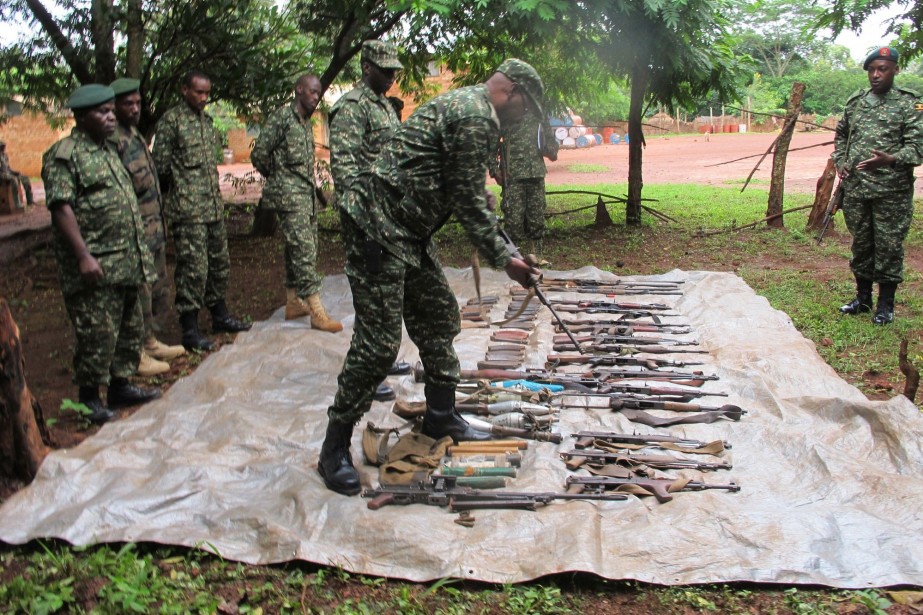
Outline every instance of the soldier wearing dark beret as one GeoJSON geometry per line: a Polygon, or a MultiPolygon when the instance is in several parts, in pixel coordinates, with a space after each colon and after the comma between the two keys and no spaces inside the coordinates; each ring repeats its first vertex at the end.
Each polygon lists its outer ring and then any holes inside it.
{"type": "Polygon", "coordinates": [[[55,143],[43,156],[42,176],[46,191],[46,202],[52,217],[54,248],[65,306],[75,329],[76,343],[74,358],[75,381],[79,388],[79,401],[91,409],[89,420],[102,424],[115,416],[110,408],[134,405],[160,397],[160,390],[138,388],[127,380],[137,370],[143,333],[143,324],[139,296],[140,285],[154,280],[152,258],[145,242],[140,212],[130,178],[109,139],[115,131],[114,91],[106,86],[93,84],[77,88],[66,104],[73,111],[76,125],[69,136],[55,143]],[[107,406],[100,399],[99,385],[108,385],[107,406]]]}
{"type": "Polygon", "coordinates": [[[894,80],[898,72],[898,52],[891,47],[881,47],[870,53],[862,67],[867,71],[870,89],[857,91],[847,100],[843,116],[836,129],[834,158],[844,190],[843,212],[847,227],[853,237],[851,267],[856,283],[856,297],[839,308],[841,313],[851,315],[872,312],[873,283],[878,282],[879,294],[872,322],[878,326],[893,322],[896,289],[903,279],[903,243],[909,230],[913,214],[914,167],[923,163],[923,105],[917,93],[895,85],[894,80]]]}
{"type": "Polygon", "coordinates": [[[145,232],[145,240],[154,260],[156,282],[142,286],[141,301],[145,334],[138,374],[142,376],[151,376],[170,371],[168,361],[186,353],[182,346],[169,346],[158,340],[156,334],[165,328],[164,318],[169,313],[169,281],[167,277],[165,247],[166,239],[159,184],[155,167],[146,140],[137,128],[141,114],[140,80],[121,77],[110,84],[115,94],[116,133],[112,136],[118,153],[131,178],[141,213],[145,232]]]}

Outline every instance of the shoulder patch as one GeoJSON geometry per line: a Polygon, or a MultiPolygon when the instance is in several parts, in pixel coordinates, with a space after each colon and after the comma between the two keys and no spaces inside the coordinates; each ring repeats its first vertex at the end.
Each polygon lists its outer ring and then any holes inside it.
{"type": "Polygon", "coordinates": [[[847,103],[865,94],[867,90],[861,89],[856,91],[847,98],[847,103]]]}
{"type": "Polygon", "coordinates": [[[362,98],[362,91],[358,88],[354,88],[347,93],[344,97],[346,100],[353,101],[360,101],[362,98]]]}
{"type": "Polygon", "coordinates": [[[75,146],[75,141],[70,137],[66,137],[60,141],[55,151],[55,159],[70,160],[72,156],[75,146]]]}

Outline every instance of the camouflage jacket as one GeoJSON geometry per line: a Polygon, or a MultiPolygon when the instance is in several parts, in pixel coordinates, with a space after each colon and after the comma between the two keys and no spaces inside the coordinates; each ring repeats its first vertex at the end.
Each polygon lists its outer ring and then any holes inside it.
{"type": "Polygon", "coordinates": [[[501,131],[500,166],[509,180],[539,178],[546,176],[545,156],[553,156],[557,154],[558,144],[548,122],[537,122],[532,116],[527,115],[520,121],[501,131]]]}
{"type": "MultiPolygon", "coordinates": [[[[105,274],[103,283],[109,285],[135,285],[156,280],[152,256],[145,242],[140,212],[129,175],[110,142],[100,146],[79,129],[74,128],[70,135],[52,145],[43,156],[42,177],[46,192],[46,204],[50,210],[66,204],[72,208],[82,237],[90,253],[96,258],[105,274]]],[[[68,295],[84,289],[76,258],[65,239],[53,224],[54,249],[63,293],[68,295]]]]}
{"type": "Polygon", "coordinates": [[[331,167],[335,188],[338,194],[343,194],[361,173],[370,171],[372,163],[378,156],[382,148],[401,124],[392,106],[386,97],[376,94],[362,81],[358,86],[340,98],[333,107],[330,113],[330,133],[331,167]]]}
{"type": "Polygon", "coordinates": [[[296,110],[295,102],[278,109],[271,114],[257,139],[251,154],[251,160],[254,166],[267,180],[262,193],[262,206],[268,210],[289,211],[305,210],[312,216],[315,212],[315,186],[314,171],[315,149],[311,118],[301,119],[296,110]]]}
{"type": "Polygon", "coordinates": [[[845,189],[853,194],[869,197],[911,190],[914,182],[914,167],[923,163],[923,105],[915,93],[893,86],[882,98],[866,90],[860,90],[848,99],[843,116],[836,128],[834,160],[838,167],[853,169],[858,162],[872,157],[872,149],[883,151],[896,157],[897,161],[894,166],[861,172],[852,171],[844,184],[845,189]]]}
{"type": "Polygon", "coordinates": [[[499,133],[499,119],[488,99],[486,86],[478,85],[459,89],[443,94],[420,106],[387,143],[373,165],[372,172],[353,184],[341,205],[363,230],[391,253],[411,265],[418,266],[422,261],[424,250],[435,259],[435,250],[432,237],[454,214],[472,242],[492,267],[503,268],[511,259],[498,233],[496,216],[487,208],[485,197],[486,173],[490,159],[495,155],[499,133]]]}
{"type": "Polygon", "coordinates": [[[209,223],[219,220],[223,214],[223,203],[219,188],[217,165],[217,154],[221,146],[219,137],[208,114],[195,112],[188,104],[182,102],[166,112],[158,123],[152,154],[163,191],[163,210],[171,222],[209,223]]]}
{"type": "Polygon", "coordinates": [[[159,183],[153,159],[148,148],[145,140],[136,127],[118,124],[116,131],[112,138],[123,164],[129,173],[142,215],[145,219],[153,218],[160,219],[162,214],[160,201],[161,197],[159,183]]]}

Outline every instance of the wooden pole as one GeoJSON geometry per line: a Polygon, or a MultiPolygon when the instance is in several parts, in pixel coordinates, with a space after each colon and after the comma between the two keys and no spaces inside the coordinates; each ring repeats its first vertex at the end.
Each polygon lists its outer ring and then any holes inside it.
{"type": "MultiPolygon", "coordinates": [[[[773,216],[782,211],[784,196],[784,178],[787,154],[798,115],[800,114],[805,87],[804,83],[796,82],[792,84],[792,91],[785,123],[777,141],[773,157],[773,164],[766,217],[773,216]]],[[[768,220],[767,224],[773,228],[784,228],[784,219],[781,215],[768,220]]]]}
{"type": "Polygon", "coordinates": [[[27,483],[32,481],[41,463],[49,451],[50,438],[47,431],[41,407],[31,394],[25,380],[25,362],[22,353],[19,332],[6,300],[0,297],[0,480],[27,483]]]}
{"type": "MultiPolygon", "coordinates": [[[[815,199],[806,226],[806,230],[810,230],[819,231],[823,224],[823,219],[832,194],[837,173],[835,164],[831,156],[828,160],[824,172],[817,181],[815,199]]],[[[834,223],[831,221],[830,229],[834,223]]]]}

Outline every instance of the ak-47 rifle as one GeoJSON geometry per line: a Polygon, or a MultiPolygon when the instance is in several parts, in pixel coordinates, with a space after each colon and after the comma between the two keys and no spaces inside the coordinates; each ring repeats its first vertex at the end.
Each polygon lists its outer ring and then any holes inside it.
{"type": "MultiPolygon", "coordinates": [[[[552,354],[547,357],[548,362],[555,365],[562,364],[588,364],[592,366],[641,366],[651,370],[655,370],[661,367],[681,367],[703,365],[703,362],[694,362],[676,361],[665,359],[649,358],[618,354],[605,354],[586,357],[579,355],[556,355],[552,354]]],[[[676,351],[654,347],[635,347],[609,346],[602,349],[609,352],[633,351],[655,353],[671,353],[676,351]]],[[[559,346],[555,345],[554,350],[560,350],[559,346]]],[[[596,348],[590,346],[590,351],[596,348]]]]}
{"type": "MultiPolygon", "coordinates": [[[[637,345],[690,346],[695,346],[699,345],[698,341],[692,340],[680,340],[672,338],[653,336],[622,335],[617,334],[604,333],[596,335],[581,335],[576,338],[581,343],[593,344],[597,345],[602,344],[625,344],[634,346],[637,345]]],[[[556,344],[563,343],[565,339],[556,334],[551,341],[556,344]]]]}
{"type": "Polygon", "coordinates": [[[543,285],[547,291],[554,292],[571,292],[580,293],[603,294],[611,296],[653,295],[683,295],[681,290],[668,287],[645,287],[623,286],[609,286],[579,287],[560,285],[551,285],[547,283],[543,285]]]}
{"type": "Polygon", "coordinates": [[[567,278],[555,278],[545,277],[542,283],[547,284],[572,287],[601,287],[616,286],[639,287],[668,287],[673,288],[685,283],[684,280],[669,281],[663,280],[626,280],[620,279],[613,281],[567,278]]]}
{"type": "Polygon", "coordinates": [[[555,500],[589,500],[618,501],[627,499],[626,495],[618,493],[572,493],[486,491],[456,486],[456,476],[434,475],[429,482],[406,485],[380,486],[376,489],[364,489],[361,496],[370,500],[367,505],[369,509],[376,510],[388,505],[424,504],[449,508],[453,512],[480,509],[505,509],[534,510],[555,500]]]}
{"type": "MultiPolygon", "coordinates": [[[[583,350],[567,326],[561,319],[554,307],[540,288],[540,277],[532,275],[529,280],[529,285],[541,303],[547,307],[558,324],[564,331],[570,339],[574,347],[579,353],[584,354],[583,350]]],[[[525,260],[518,248],[512,241],[508,234],[503,230],[502,226],[498,226],[497,230],[511,256],[521,260],[525,260]]]]}
{"type": "Polygon", "coordinates": [[[672,398],[672,402],[682,399],[691,399],[709,396],[729,397],[727,393],[721,392],[710,392],[684,388],[641,386],[636,386],[625,384],[612,384],[604,383],[595,393],[584,393],[566,392],[555,394],[556,398],[571,397],[613,397],[640,398],[644,396],[662,398],[672,398]]]}
{"type": "Polygon", "coordinates": [[[593,446],[595,442],[602,441],[613,447],[635,448],[644,447],[654,447],[681,452],[708,454],[717,454],[732,447],[730,443],[723,441],[704,442],[699,440],[654,434],[628,434],[605,431],[581,431],[571,435],[576,439],[576,445],[579,449],[593,446]]]}
{"type": "MultiPolygon", "coordinates": [[[[717,412],[740,415],[747,414],[747,411],[734,404],[726,404],[719,407],[691,403],[672,401],[645,399],[612,395],[609,399],[609,407],[617,411],[625,408],[643,410],[663,410],[677,412],[717,412]]],[[[582,406],[570,406],[562,404],[562,407],[584,407],[582,406]]]]}
{"type": "Polygon", "coordinates": [[[687,334],[692,333],[691,327],[684,325],[667,324],[644,322],[627,321],[616,324],[604,324],[610,321],[566,321],[573,333],[588,333],[594,336],[598,334],[623,335],[631,335],[635,332],[651,332],[671,334],[687,334]]]}
{"type": "Polygon", "coordinates": [[[709,471],[727,469],[731,469],[732,465],[728,461],[708,462],[666,455],[651,455],[624,453],[615,453],[594,449],[576,449],[560,454],[569,469],[575,470],[585,463],[594,464],[615,464],[627,467],[633,467],[643,465],[656,469],[689,469],[701,471],[709,471]]]}
{"type": "Polygon", "coordinates": [[[843,181],[841,179],[838,183],[829,201],[823,217],[821,229],[816,238],[817,245],[821,243],[824,236],[832,222],[834,215],[842,206],[844,195],[843,181]]]}
{"type": "Polygon", "coordinates": [[[680,491],[698,491],[712,489],[716,489],[736,492],[740,490],[740,486],[733,482],[726,484],[713,484],[682,478],[622,478],[603,476],[569,476],[566,480],[566,486],[570,492],[583,493],[588,490],[592,493],[603,493],[610,490],[618,490],[629,491],[637,495],[652,495],[661,503],[668,502],[673,499],[672,493],[680,491]]]}
{"type": "Polygon", "coordinates": [[[619,302],[604,300],[569,300],[556,298],[553,302],[556,306],[575,306],[581,308],[590,308],[597,307],[614,308],[630,310],[657,311],[662,311],[669,310],[670,306],[660,303],[645,303],[619,302]]]}

